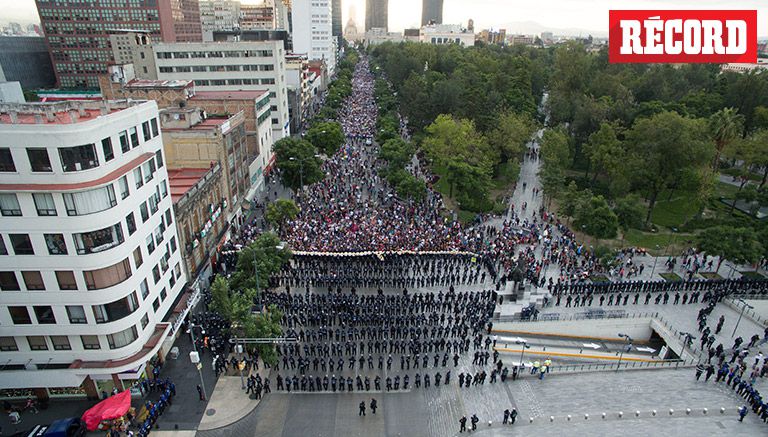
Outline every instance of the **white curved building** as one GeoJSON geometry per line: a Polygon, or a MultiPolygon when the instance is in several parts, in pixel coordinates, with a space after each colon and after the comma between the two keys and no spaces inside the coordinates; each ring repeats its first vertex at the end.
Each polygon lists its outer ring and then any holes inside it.
{"type": "Polygon", "coordinates": [[[173,329],[169,323],[163,323],[185,283],[163,151],[156,102],[127,101],[0,105],[0,270],[0,389],[33,389],[39,397],[70,391],[95,396],[103,389],[138,377],[173,329]]]}

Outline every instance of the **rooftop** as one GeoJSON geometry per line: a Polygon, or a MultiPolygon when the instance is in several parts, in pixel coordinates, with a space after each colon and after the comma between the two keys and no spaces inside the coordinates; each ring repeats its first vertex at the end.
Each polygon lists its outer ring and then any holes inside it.
{"type": "Polygon", "coordinates": [[[138,79],[134,79],[125,84],[125,88],[132,88],[149,89],[158,88],[181,89],[189,87],[193,85],[193,81],[187,80],[160,80],[138,79]]]}
{"type": "Polygon", "coordinates": [[[229,91],[197,91],[195,95],[189,100],[205,100],[226,99],[237,100],[256,99],[268,93],[268,90],[251,90],[229,91]]]}
{"type": "Polygon", "coordinates": [[[168,178],[172,200],[174,204],[201,181],[212,168],[184,168],[182,169],[168,169],[168,178]]]}
{"type": "Polygon", "coordinates": [[[18,104],[14,103],[0,104],[0,124],[71,124],[93,120],[146,102],[142,100],[129,100],[109,101],[76,100],[51,103],[28,103],[18,104]]]}

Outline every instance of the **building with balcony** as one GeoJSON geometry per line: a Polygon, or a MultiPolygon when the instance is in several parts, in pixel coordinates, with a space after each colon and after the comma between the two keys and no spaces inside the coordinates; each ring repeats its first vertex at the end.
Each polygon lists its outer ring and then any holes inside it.
{"type": "Polygon", "coordinates": [[[217,163],[222,166],[222,195],[217,197],[220,202],[224,201],[229,206],[225,211],[224,220],[239,226],[242,217],[245,200],[252,199],[257,189],[263,188],[263,167],[260,167],[261,157],[254,157],[249,151],[245,140],[246,132],[244,111],[231,114],[211,114],[199,108],[187,107],[185,108],[168,108],[161,111],[161,120],[163,127],[163,136],[169,168],[181,170],[207,168],[217,163]],[[260,176],[257,183],[252,183],[260,176]]]}
{"type": "Polygon", "coordinates": [[[291,130],[295,132],[299,132],[302,125],[314,115],[313,107],[313,103],[316,97],[315,89],[310,88],[310,76],[311,74],[306,56],[290,54],[286,56],[286,76],[289,93],[289,115],[291,119],[291,130]]]}
{"type": "Polygon", "coordinates": [[[100,77],[101,94],[107,99],[132,99],[155,100],[160,108],[180,108],[191,107],[203,109],[209,114],[235,114],[242,111],[245,119],[246,143],[251,160],[249,164],[251,179],[249,194],[246,199],[250,200],[257,190],[263,189],[265,176],[274,165],[272,120],[273,114],[268,90],[234,91],[197,91],[192,80],[144,80],[131,78],[131,64],[123,66],[110,66],[110,74],[100,77]]]}
{"type": "Polygon", "coordinates": [[[0,345],[5,363],[0,379],[2,389],[33,389],[38,398],[66,392],[96,398],[101,390],[122,389],[143,374],[148,362],[162,356],[161,347],[177,325],[165,323],[186,283],[169,186],[157,105],[147,101],[91,101],[0,105],[0,135],[4,140],[0,150],[0,291],[0,345]]]}
{"type": "Polygon", "coordinates": [[[224,181],[222,167],[218,162],[213,162],[209,168],[186,168],[169,170],[169,182],[181,247],[183,251],[184,267],[188,278],[197,277],[204,269],[211,256],[215,256],[217,246],[229,226],[228,218],[230,205],[225,197],[226,187],[224,181]]]}
{"type": "Polygon", "coordinates": [[[290,135],[290,120],[288,114],[288,101],[285,74],[285,51],[282,40],[264,41],[218,42],[203,43],[158,44],[154,47],[159,80],[194,80],[196,91],[239,91],[268,90],[270,98],[272,136],[277,140],[290,135]]]}

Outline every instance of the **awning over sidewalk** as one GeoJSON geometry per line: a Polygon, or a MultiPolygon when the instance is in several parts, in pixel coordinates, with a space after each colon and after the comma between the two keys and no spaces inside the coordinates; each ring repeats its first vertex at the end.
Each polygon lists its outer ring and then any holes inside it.
{"type": "Polygon", "coordinates": [[[100,402],[93,407],[89,409],[83,414],[82,419],[85,423],[88,431],[95,431],[98,427],[99,423],[104,420],[114,419],[123,416],[131,407],[131,390],[124,390],[124,391],[108,398],[100,402]]]}

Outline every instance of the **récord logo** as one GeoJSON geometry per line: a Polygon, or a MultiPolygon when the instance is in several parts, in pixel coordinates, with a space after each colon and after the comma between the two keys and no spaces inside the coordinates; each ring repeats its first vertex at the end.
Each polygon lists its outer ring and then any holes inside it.
{"type": "Polygon", "coordinates": [[[614,63],[721,63],[742,62],[753,63],[757,61],[757,10],[611,10],[609,14],[609,62],[614,63]]]}

